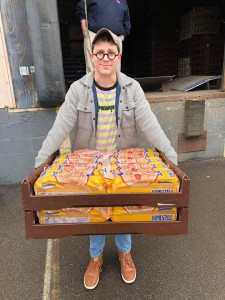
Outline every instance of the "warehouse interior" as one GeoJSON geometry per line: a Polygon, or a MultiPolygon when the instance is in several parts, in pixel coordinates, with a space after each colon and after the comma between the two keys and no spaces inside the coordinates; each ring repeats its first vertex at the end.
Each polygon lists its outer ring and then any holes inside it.
{"type": "MultiPolygon", "coordinates": [[[[223,0],[194,0],[190,1],[178,0],[162,1],[164,0],[143,0],[139,1],[131,0],[127,0],[130,12],[131,22],[132,27],[130,35],[124,40],[122,63],[121,71],[134,78],[164,76],[173,76],[178,77],[195,75],[210,76],[222,75],[223,70],[225,27],[225,5],[223,0]]],[[[65,1],[57,0],[60,29],[64,72],[67,90],[73,81],[78,79],[85,74],[85,64],[83,50],[83,39],[80,26],[80,23],[75,14],[75,7],[78,1],[70,0],[65,1]]],[[[210,83],[212,88],[218,88],[218,80],[210,83]]]]}

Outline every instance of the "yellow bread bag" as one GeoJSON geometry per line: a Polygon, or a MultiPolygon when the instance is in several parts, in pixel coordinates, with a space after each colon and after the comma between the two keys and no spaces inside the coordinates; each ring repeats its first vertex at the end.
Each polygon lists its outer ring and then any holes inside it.
{"type": "Polygon", "coordinates": [[[175,174],[164,164],[156,151],[149,149],[129,148],[131,149],[114,150],[110,151],[80,150],[61,156],[54,161],[53,165],[43,172],[35,184],[35,191],[37,195],[57,194],[68,193],[72,194],[83,193],[121,193],[160,192],[177,192],[179,189],[179,180],[175,174]]]}
{"type": "Polygon", "coordinates": [[[177,192],[179,189],[179,180],[172,170],[170,170],[164,162],[160,159],[158,152],[152,149],[147,149],[131,148],[129,149],[120,149],[114,153],[111,166],[112,172],[114,174],[114,178],[107,182],[108,187],[107,189],[108,193],[137,193],[144,192],[142,193],[153,192],[177,192]]]}
{"type": "MultiPolygon", "coordinates": [[[[99,165],[100,151],[82,149],[62,155],[56,158],[51,166],[46,169],[35,183],[35,193],[38,195],[49,195],[72,194],[103,193],[106,193],[106,189],[104,180],[99,171],[99,165]]],[[[49,223],[58,223],[91,222],[103,222],[110,218],[111,214],[111,207],[104,207],[100,208],[96,207],[96,208],[69,208],[61,210],[39,211],[38,213],[40,224],[49,223]]]]}
{"type": "Polygon", "coordinates": [[[66,154],[56,158],[52,165],[43,172],[35,183],[34,187],[36,195],[47,195],[49,194],[54,195],[67,193],[68,194],[78,194],[82,193],[86,194],[91,193],[106,193],[106,189],[104,179],[99,172],[98,167],[98,163],[99,151],[93,150],[78,150],[71,153],[66,154]]]}
{"type": "MultiPolygon", "coordinates": [[[[162,161],[157,152],[151,149],[141,149],[131,148],[122,150],[102,151],[90,150],[86,149],[78,150],[57,157],[51,166],[44,171],[34,185],[35,193],[39,195],[81,194],[102,193],[138,193],[161,192],[177,192],[179,189],[179,180],[172,170],[169,169],[162,161]]],[[[56,211],[40,211],[38,216],[42,217],[40,222],[53,222],[53,220],[67,220],[64,222],[76,222],[76,220],[92,222],[102,222],[108,219],[112,216],[112,207],[103,207],[101,208],[90,208],[90,215],[86,208],[80,208],[72,211],[74,216],[67,214],[71,209],[67,209],[56,211]]],[[[148,211],[150,209],[145,207],[148,211]]]]}
{"type": "Polygon", "coordinates": [[[164,164],[156,151],[152,149],[129,148],[109,151],[100,151],[85,149],[77,150],[57,157],[51,166],[44,171],[36,182],[34,187],[36,195],[60,194],[67,193],[71,194],[84,193],[107,193],[146,192],[159,191],[166,192],[177,191],[179,187],[179,181],[176,175],[164,164]]]}
{"type": "Polygon", "coordinates": [[[177,209],[176,207],[170,208],[164,208],[141,206],[127,206],[125,207],[113,207],[112,210],[112,214],[111,219],[113,222],[117,222],[142,221],[173,221],[177,220],[177,209]]]}
{"type": "Polygon", "coordinates": [[[99,222],[103,222],[107,221],[107,218],[103,217],[101,210],[101,208],[69,208],[58,210],[42,210],[37,212],[38,219],[40,224],[47,224],[66,223],[78,223],[99,222]]]}
{"type": "Polygon", "coordinates": [[[98,160],[98,169],[99,173],[104,179],[105,184],[106,188],[110,185],[111,181],[115,178],[116,174],[116,171],[115,171],[117,167],[116,164],[114,167],[112,160],[113,162],[113,157],[116,152],[117,154],[116,150],[111,150],[107,151],[101,151],[101,153],[98,160]]]}
{"type": "Polygon", "coordinates": [[[134,157],[132,158],[139,157],[155,157],[159,157],[159,153],[155,150],[154,149],[136,148],[128,148],[126,149],[118,149],[116,154],[115,152],[115,156],[116,155],[119,157],[129,157],[127,158],[134,157]]]}
{"type": "Polygon", "coordinates": [[[135,163],[140,162],[138,163],[145,162],[156,162],[159,157],[159,153],[153,149],[149,149],[133,148],[130,148],[126,149],[118,149],[118,151],[114,153],[112,161],[112,163],[116,162],[125,163],[135,163]]]}
{"type": "Polygon", "coordinates": [[[108,189],[108,193],[138,193],[161,192],[175,192],[179,191],[179,186],[180,184],[179,179],[175,173],[170,169],[166,166],[161,167],[161,165],[144,165],[132,164],[129,166],[122,164],[120,164],[117,169],[117,173],[109,188],[108,189]]]}
{"type": "MultiPolygon", "coordinates": [[[[121,171],[128,181],[126,186],[133,186],[135,182],[135,187],[139,187],[151,182],[156,178],[157,174],[151,170],[151,163],[153,162],[156,164],[163,163],[159,157],[159,153],[152,149],[128,148],[130,149],[120,149],[116,151],[106,160],[101,163],[101,168],[99,171],[104,178],[108,193],[111,193],[115,185],[117,185],[117,176],[121,175],[121,171]]],[[[140,193],[140,190],[136,191],[140,193]]]]}

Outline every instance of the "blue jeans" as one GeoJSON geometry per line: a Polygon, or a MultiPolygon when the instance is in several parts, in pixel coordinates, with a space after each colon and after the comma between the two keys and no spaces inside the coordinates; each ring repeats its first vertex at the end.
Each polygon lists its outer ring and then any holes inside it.
{"type": "MultiPolygon", "coordinates": [[[[103,251],[103,249],[105,245],[105,235],[90,235],[90,247],[89,252],[90,250],[90,255],[93,259],[93,257],[98,257],[103,251]]],[[[118,249],[122,251],[123,253],[130,252],[131,248],[131,234],[116,234],[115,237],[115,243],[118,249]]]]}

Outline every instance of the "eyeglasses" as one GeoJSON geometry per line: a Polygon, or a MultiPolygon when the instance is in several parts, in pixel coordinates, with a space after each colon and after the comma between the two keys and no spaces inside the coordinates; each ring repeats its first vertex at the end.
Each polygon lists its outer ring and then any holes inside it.
{"type": "Polygon", "coordinates": [[[116,54],[113,52],[105,53],[101,51],[100,52],[94,53],[92,54],[94,55],[98,58],[96,59],[103,60],[105,57],[106,55],[109,60],[113,60],[120,54],[116,54]]]}

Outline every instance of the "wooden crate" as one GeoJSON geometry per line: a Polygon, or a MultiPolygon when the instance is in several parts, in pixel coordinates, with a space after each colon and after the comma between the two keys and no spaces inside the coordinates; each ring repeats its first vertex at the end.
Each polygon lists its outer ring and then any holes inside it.
{"type": "Polygon", "coordinates": [[[34,174],[30,174],[27,178],[23,180],[21,185],[22,189],[22,198],[25,221],[26,239],[51,239],[60,238],[77,235],[104,234],[129,233],[140,234],[147,234],[156,236],[175,235],[186,235],[188,228],[188,209],[189,199],[190,179],[176,166],[163,155],[161,153],[162,160],[176,173],[180,180],[180,190],[176,193],[164,193],[108,194],[74,195],[60,195],[36,196],[34,193],[34,183],[46,165],[52,164],[54,157],[49,158],[34,174]],[[103,222],[95,223],[39,224],[35,211],[46,209],[59,209],[73,207],[83,207],[114,206],[124,206],[127,205],[145,205],[153,207],[178,207],[178,216],[177,221],[137,222],[103,222]]]}

